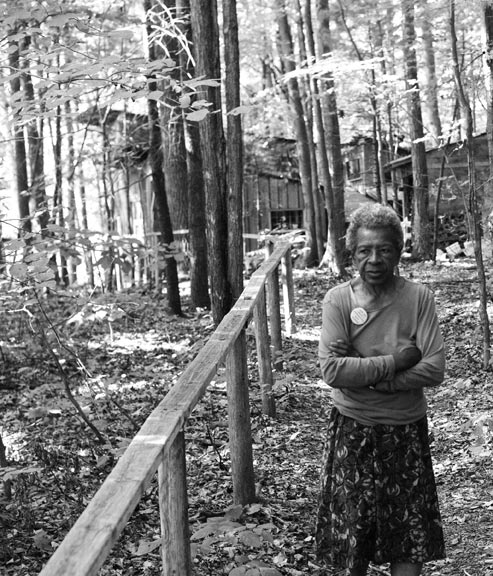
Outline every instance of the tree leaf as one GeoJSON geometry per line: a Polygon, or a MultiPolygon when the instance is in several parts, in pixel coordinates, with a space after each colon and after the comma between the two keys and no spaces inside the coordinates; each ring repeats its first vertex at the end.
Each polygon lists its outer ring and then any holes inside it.
{"type": "Polygon", "coordinates": [[[203,108],[187,114],[186,115],[187,120],[192,121],[200,121],[204,119],[209,113],[209,111],[205,108],[203,108]]]}
{"type": "Polygon", "coordinates": [[[263,542],[259,535],[249,530],[245,530],[238,534],[238,539],[245,545],[252,548],[259,548],[262,546],[263,542]]]}
{"type": "Polygon", "coordinates": [[[38,549],[43,550],[52,550],[51,542],[52,542],[51,538],[48,535],[43,529],[36,531],[33,537],[34,544],[38,549]]]}
{"type": "Polygon", "coordinates": [[[4,243],[4,249],[7,251],[15,251],[25,247],[26,245],[25,241],[21,238],[19,239],[13,239],[8,241],[4,243]]]}
{"type": "Polygon", "coordinates": [[[28,267],[25,263],[21,262],[17,262],[19,263],[15,263],[10,267],[9,272],[12,277],[17,279],[19,280],[23,280],[27,279],[28,275],[28,267]]]}
{"type": "Polygon", "coordinates": [[[234,116],[246,113],[251,111],[253,108],[252,106],[248,106],[242,105],[244,106],[239,106],[234,108],[227,113],[228,115],[232,115],[234,116]]]}
{"type": "Polygon", "coordinates": [[[153,551],[160,546],[162,542],[162,538],[155,540],[140,540],[138,548],[133,552],[133,556],[142,556],[149,553],[153,551]]]}

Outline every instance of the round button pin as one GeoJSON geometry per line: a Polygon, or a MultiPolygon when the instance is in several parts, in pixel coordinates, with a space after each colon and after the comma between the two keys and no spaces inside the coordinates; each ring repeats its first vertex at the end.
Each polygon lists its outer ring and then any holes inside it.
{"type": "Polygon", "coordinates": [[[367,311],[360,307],[359,307],[352,310],[350,315],[351,319],[352,322],[357,325],[361,325],[365,323],[367,321],[368,317],[367,311]]]}

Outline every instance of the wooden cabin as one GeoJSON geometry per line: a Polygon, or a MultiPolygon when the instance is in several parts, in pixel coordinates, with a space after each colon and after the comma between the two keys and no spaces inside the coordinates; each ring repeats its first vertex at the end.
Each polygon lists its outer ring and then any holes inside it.
{"type": "MultiPolygon", "coordinates": [[[[467,237],[466,214],[466,204],[468,200],[468,167],[467,150],[462,140],[439,147],[429,148],[426,152],[429,186],[429,214],[431,219],[434,215],[439,189],[440,199],[438,207],[439,221],[439,244],[442,248],[451,242],[464,241],[467,237]]],[[[345,164],[345,188],[353,188],[376,200],[378,196],[377,183],[377,167],[374,141],[369,138],[358,138],[343,146],[343,156],[345,164]]],[[[396,159],[390,160],[389,154],[384,154],[384,181],[381,185],[380,194],[387,197],[389,204],[395,208],[402,218],[410,219],[412,212],[413,186],[412,161],[409,149],[400,146],[396,159]]],[[[473,144],[478,192],[483,200],[483,212],[485,219],[493,212],[493,195],[488,194],[485,188],[489,178],[489,168],[488,147],[486,133],[475,135],[473,144]]]]}
{"type": "MultiPolygon", "coordinates": [[[[247,147],[246,162],[247,171],[244,180],[244,216],[245,250],[247,252],[257,249],[259,235],[274,230],[282,230],[291,231],[302,228],[304,204],[297,159],[296,140],[276,137],[256,142],[247,147]]],[[[364,187],[345,186],[345,211],[347,216],[361,204],[375,201],[373,198],[360,192],[364,187]]]]}
{"type": "MultiPolygon", "coordinates": [[[[429,183],[430,205],[430,212],[433,212],[437,197],[437,192],[441,187],[440,202],[440,213],[444,214],[464,211],[468,195],[468,166],[467,149],[462,140],[439,147],[428,149],[426,153],[429,183]]],[[[486,194],[484,188],[489,178],[489,167],[488,146],[486,134],[482,133],[474,137],[473,144],[476,182],[479,187],[478,193],[484,198],[484,213],[488,215],[493,207],[493,199],[486,194]]],[[[409,155],[387,163],[385,168],[389,181],[392,174],[398,185],[401,195],[411,198],[413,182],[411,156],[409,155]]]]}
{"type": "MultiPolygon", "coordinates": [[[[468,230],[466,221],[469,183],[467,149],[462,140],[439,147],[428,149],[426,153],[429,187],[429,214],[431,219],[438,207],[439,227],[438,235],[439,241],[439,247],[444,248],[454,242],[464,242],[468,237],[468,230]],[[437,207],[437,197],[439,202],[437,207]]],[[[385,167],[388,180],[393,178],[397,185],[398,195],[401,212],[404,217],[410,217],[412,209],[413,180],[411,156],[409,155],[388,163],[385,167]]],[[[489,178],[489,161],[488,146],[486,133],[475,135],[473,142],[473,147],[475,163],[475,173],[478,196],[482,198],[483,204],[483,217],[485,221],[493,210],[493,198],[488,192],[486,188],[489,178]]]]}

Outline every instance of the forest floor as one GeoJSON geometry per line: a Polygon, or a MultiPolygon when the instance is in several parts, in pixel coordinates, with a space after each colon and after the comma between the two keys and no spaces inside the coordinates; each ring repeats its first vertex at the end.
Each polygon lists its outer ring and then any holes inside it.
{"type": "MultiPolygon", "coordinates": [[[[209,314],[188,310],[188,318],[177,318],[167,314],[162,297],[134,290],[109,297],[103,296],[74,318],[75,305],[82,306],[82,294],[67,294],[42,303],[41,323],[23,309],[23,301],[4,292],[1,296],[0,388],[1,434],[6,447],[11,494],[0,488],[0,576],[32,576],[38,573],[103,480],[146,417],[156,405],[213,330],[209,314]],[[68,386],[104,439],[101,443],[76,414],[66,392],[68,386]],[[53,327],[58,331],[59,339],[53,342],[53,327]]],[[[231,493],[224,379],[220,374],[194,412],[186,429],[189,503],[194,572],[195,576],[224,575],[235,576],[332,575],[314,559],[313,528],[321,451],[331,402],[328,388],[321,382],[317,360],[321,299],[331,283],[324,271],[295,271],[297,332],[283,343],[283,371],[276,374],[276,419],[263,416],[258,388],[253,337],[249,336],[252,426],[258,502],[245,508],[231,506],[231,493]]],[[[447,346],[448,365],[444,385],[428,392],[433,455],[447,546],[448,559],[426,565],[424,576],[493,576],[493,372],[482,370],[482,338],[479,320],[475,268],[470,259],[447,264],[404,264],[402,274],[428,284],[435,293],[440,321],[447,346]]],[[[104,575],[153,576],[160,574],[157,485],[152,483],[100,573],[104,575]]],[[[389,574],[388,566],[370,568],[373,575],[389,574]]]]}

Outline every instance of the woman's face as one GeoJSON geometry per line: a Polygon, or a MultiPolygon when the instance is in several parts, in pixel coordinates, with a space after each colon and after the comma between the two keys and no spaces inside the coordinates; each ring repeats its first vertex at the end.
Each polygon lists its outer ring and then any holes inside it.
{"type": "Polygon", "coordinates": [[[391,231],[385,228],[373,229],[361,228],[357,230],[356,243],[356,247],[353,256],[353,263],[357,268],[361,278],[367,285],[376,286],[386,286],[392,282],[395,267],[399,263],[400,255],[391,231]]]}

